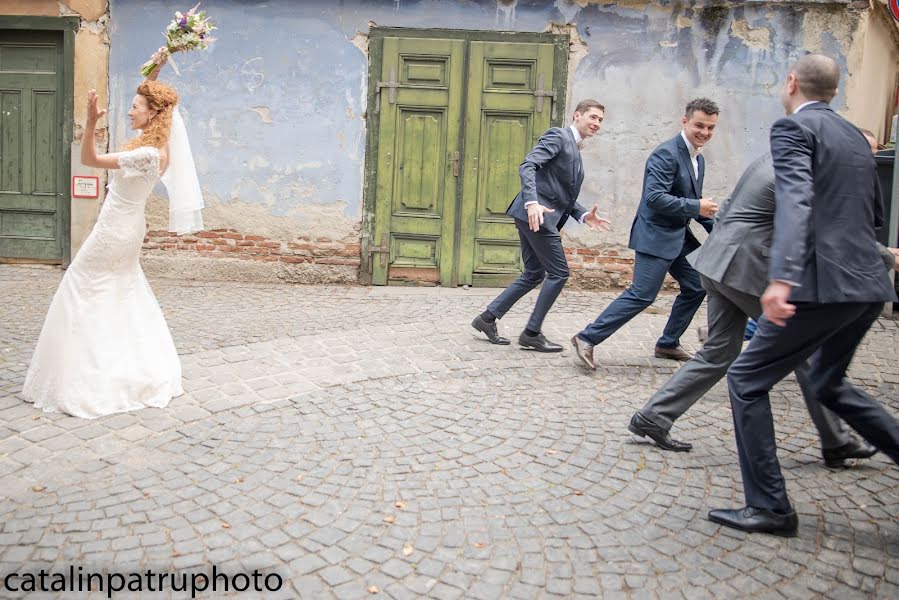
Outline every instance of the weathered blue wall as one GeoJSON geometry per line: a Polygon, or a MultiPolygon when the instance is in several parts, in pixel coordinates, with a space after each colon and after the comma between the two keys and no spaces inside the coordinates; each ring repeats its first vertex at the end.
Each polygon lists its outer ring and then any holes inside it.
{"type": "MultiPolygon", "coordinates": [[[[657,143],[676,134],[685,102],[701,94],[717,100],[722,108],[719,132],[707,149],[706,195],[724,196],[748,162],[767,147],[767,128],[783,112],[777,98],[788,64],[807,50],[827,52],[845,66],[859,18],[841,2],[695,2],[628,0],[607,3],[584,0],[353,0],[265,1],[207,0],[202,5],[218,24],[217,40],[209,51],[176,56],[181,78],[169,71],[162,77],[180,89],[202,181],[209,198],[211,224],[284,239],[316,232],[333,239],[357,234],[362,211],[367,69],[365,38],[370,23],[385,26],[531,31],[564,30],[570,24],[573,39],[569,79],[571,104],[581,97],[596,97],[607,106],[607,124],[585,151],[587,177],[582,198],[585,204],[596,202],[614,220],[615,232],[601,235],[573,227],[568,237],[583,244],[624,244],[639,195],[644,159],[657,143]]],[[[178,5],[158,0],[112,0],[110,86],[113,141],[124,140],[124,111],[140,78],[136,69],[161,42],[160,32],[178,5]]]]}

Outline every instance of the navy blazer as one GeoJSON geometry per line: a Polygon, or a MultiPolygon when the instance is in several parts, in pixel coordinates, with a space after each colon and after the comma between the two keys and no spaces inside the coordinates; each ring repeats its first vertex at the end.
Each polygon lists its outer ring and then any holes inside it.
{"type": "Polygon", "coordinates": [[[555,127],[546,131],[525,158],[519,169],[522,186],[521,190],[513,200],[506,212],[515,218],[527,222],[528,218],[525,203],[535,201],[546,207],[554,209],[554,212],[544,214],[544,221],[541,229],[558,234],[570,215],[579,220],[587,210],[576,201],[584,178],[583,162],[570,127],[561,128],[555,127]]]}
{"type": "Polygon", "coordinates": [[[674,137],[658,146],[647,159],[644,175],[642,197],[630,231],[629,247],[639,252],[669,260],[674,259],[699,247],[699,242],[690,231],[688,226],[691,219],[696,219],[707,231],[711,231],[712,220],[699,216],[699,210],[705,170],[705,162],[702,154],[698,156],[698,179],[694,173],[687,146],[680,133],[674,137]]]}
{"type": "Polygon", "coordinates": [[[768,277],[797,284],[790,296],[791,301],[825,303],[895,301],[896,295],[891,281],[878,259],[875,230],[884,223],[883,202],[877,177],[876,164],[867,141],[856,127],[835,113],[826,102],[815,102],[790,117],[779,119],[771,128],[770,139],[775,175],[775,221],[768,277]]]}

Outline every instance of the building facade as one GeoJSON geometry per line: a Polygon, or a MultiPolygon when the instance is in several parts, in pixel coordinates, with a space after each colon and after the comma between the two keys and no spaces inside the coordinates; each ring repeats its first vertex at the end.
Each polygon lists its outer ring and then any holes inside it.
{"type": "MultiPolygon", "coordinates": [[[[706,150],[705,195],[723,200],[746,164],[767,148],[767,128],[783,113],[777,97],[789,64],[808,50],[834,56],[846,73],[834,106],[850,120],[887,140],[896,106],[899,34],[883,0],[708,1],[644,0],[308,0],[205,0],[202,6],[220,27],[209,51],[175,56],[176,69],[167,66],[160,79],[178,88],[206,202],[206,231],[179,237],[168,232],[165,190],[150,199],[143,264],[148,271],[186,277],[274,281],[390,284],[499,285],[518,273],[518,239],[504,211],[519,187],[517,168],[527,150],[548,126],[568,123],[577,100],[592,96],[607,106],[604,129],[583,149],[586,175],[580,202],[595,205],[614,223],[612,233],[598,233],[572,223],[564,234],[574,281],[585,286],[621,286],[629,282],[632,254],[625,245],[639,199],[645,158],[657,144],[676,134],[686,101],[702,94],[722,106],[718,132],[706,150]]],[[[162,41],[161,34],[177,6],[161,0],[0,1],[0,32],[13,48],[24,47],[40,18],[67,24],[74,49],[57,67],[73,81],[56,119],[65,135],[58,136],[59,160],[28,169],[57,169],[57,211],[53,213],[60,256],[32,258],[65,262],[89,232],[101,198],[73,198],[65,188],[71,176],[93,176],[104,177],[77,164],[86,90],[94,86],[108,103],[109,115],[98,138],[107,150],[127,140],[126,113],[140,76],[137,68],[162,41]]],[[[0,218],[12,225],[0,227],[0,252],[29,260],[26,241],[49,236],[47,224],[24,226],[20,204],[6,210],[0,191],[0,218]]],[[[8,74],[0,45],[0,81],[8,74]]]]}

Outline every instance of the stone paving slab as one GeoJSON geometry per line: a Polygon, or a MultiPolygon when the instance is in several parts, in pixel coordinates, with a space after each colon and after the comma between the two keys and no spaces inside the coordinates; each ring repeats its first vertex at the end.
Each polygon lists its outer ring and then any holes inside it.
{"type": "MultiPolygon", "coordinates": [[[[61,272],[53,267],[0,266],[0,574],[80,565],[94,570],[261,571],[280,574],[285,584],[277,594],[239,593],[238,597],[363,598],[896,598],[899,591],[899,470],[881,455],[838,473],[821,468],[816,438],[794,380],[783,381],[772,395],[781,464],[800,517],[800,537],[789,540],[722,529],[704,519],[709,508],[741,504],[742,494],[725,384],[720,384],[676,425],[679,436],[697,445],[691,454],[665,454],[625,431],[628,418],[679,364],[650,357],[673,299],[668,295],[597,349],[598,371],[579,369],[570,349],[553,356],[488,344],[468,324],[497,291],[472,289],[328,287],[151,281],[183,358],[185,394],[163,409],[150,409],[88,421],[36,411],[19,397],[27,365],[61,272]]],[[[852,365],[852,378],[899,413],[898,322],[882,318],[875,324],[852,365]]],[[[565,291],[547,321],[546,335],[561,342],[592,320],[615,294],[565,291]]],[[[533,299],[525,299],[499,326],[512,337],[523,327],[533,299]]],[[[692,330],[683,343],[695,350],[692,330]]]]}

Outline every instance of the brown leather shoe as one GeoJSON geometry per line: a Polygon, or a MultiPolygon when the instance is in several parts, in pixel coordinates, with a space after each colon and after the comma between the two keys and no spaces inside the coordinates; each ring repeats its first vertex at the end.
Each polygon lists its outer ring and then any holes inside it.
{"type": "Polygon", "coordinates": [[[654,356],[657,358],[667,359],[681,361],[688,361],[694,356],[684,351],[680,346],[673,348],[665,348],[656,346],[654,350],[654,356]]]}
{"type": "Polygon", "coordinates": [[[584,364],[588,368],[592,370],[596,370],[596,366],[594,361],[593,354],[594,345],[576,335],[571,338],[572,345],[573,345],[577,356],[584,364]]]}

